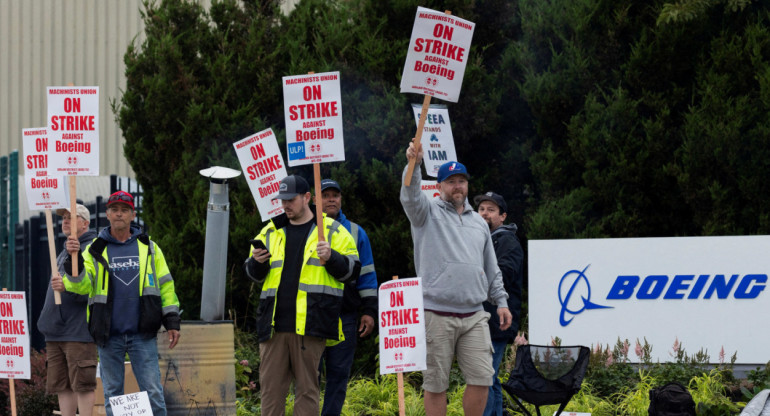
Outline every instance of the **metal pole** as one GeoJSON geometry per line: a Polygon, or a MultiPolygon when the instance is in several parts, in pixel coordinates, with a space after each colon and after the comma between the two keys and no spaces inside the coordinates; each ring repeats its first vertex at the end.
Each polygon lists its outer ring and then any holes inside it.
{"type": "Polygon", "coordinates": [[[240,171],[219,167],[213,167],[199,172],[210,179],[210,195],[208,204],[203,273],[201,308],[201,320],[209,322],[224,319],[226,278],[225,279],[227,257],[229,222],[229,201],[227,179],[240,175],[240,171]]]}

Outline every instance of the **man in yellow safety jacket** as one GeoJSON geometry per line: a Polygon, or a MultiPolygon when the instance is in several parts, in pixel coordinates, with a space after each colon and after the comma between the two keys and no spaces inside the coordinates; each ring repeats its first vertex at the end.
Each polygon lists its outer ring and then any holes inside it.
{"type": "Polygon", "coordinates": [[[324,241],[319,241],[314,207],[310,205],[311,194],[308,183],[302,177],[291,175],[281,181],[277,198],[281,200],[284,213],[273,219],[262,230],[251,247],[251,255],[243,265],[247,276],[263,285],[257,312],[257,330],[260,354],[260,379],[262,399],[262,412],[264,416],[283,415],[287,396],[292,379],[296,380],[294,414],[318,416],[319,412],[320,393],[318,371],[319,363],[327,341],[333,342],[343,340],[340,317],[345,283],[355,284],[361,268],[355,241],[348,231],[339,223],[324,216],[324,241]]]}

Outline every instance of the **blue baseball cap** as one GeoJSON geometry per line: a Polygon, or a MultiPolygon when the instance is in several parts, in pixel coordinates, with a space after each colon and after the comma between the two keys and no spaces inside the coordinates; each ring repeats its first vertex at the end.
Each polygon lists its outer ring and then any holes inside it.
{"type": "Polygon", "coordinates": [[[470,179],[470,177],[465,166],[459,162],[451,161],[440,166],[437,176],[437,182],[439,183],[451,176],[458,174],[465,175],[466,179],[470,179]]]}
{"type": "Polygon", "coordinates": [[[321,191],[323,191],[327,189],[336,189],[341,192],[341,188],[339,184],[335,181],[331,179],[323,179],[321,182],[321,191]]]}

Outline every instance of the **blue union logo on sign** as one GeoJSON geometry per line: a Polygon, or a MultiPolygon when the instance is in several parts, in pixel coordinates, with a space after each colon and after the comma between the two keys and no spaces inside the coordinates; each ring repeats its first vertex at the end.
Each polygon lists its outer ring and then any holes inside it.
{"type": "Polygon", "coordinates": [[[297,160],[305,158],[305,143],[300,142],[298,143],[288,143],[288,160],[297,160]]]}

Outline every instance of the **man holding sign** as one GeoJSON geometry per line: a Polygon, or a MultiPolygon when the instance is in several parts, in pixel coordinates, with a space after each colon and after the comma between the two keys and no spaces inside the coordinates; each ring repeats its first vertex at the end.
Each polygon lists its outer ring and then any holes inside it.
{"type": "MultiPolygon", "coordinates": [[[[427,369],[423,375],[426,416],[446,415],[446,395],[451,367],[455,356],[467,383],[463,403],[465,415],[482,416],[494,372],[492,361],[492,346],[487,322],[491,315],[483,310],[483,302],[488,299],[496,305],[501,329],[506,329],[511,325],[512,317],[507,305],[507,298],[491,239],[488,225],[467,201],[469,175],[465,166],[457,162],[447,162],[439,168],[437,179],[440,197],[430,201],[421,191],[420,165],[424,151],[415,145],[413,140],[406,152],[407,158],[416,164],[409,186],[401,185],[400,201],[410,222],[414,248],[415,269],[424,282],[424,299],[427,351],[427,369]]],[[[408,171],[405,167],[404,178],[408,171]]]]}
{"type": "MultiPolygon", "coordinates": [[[[57,394],[62,416],[91,415],[95,399],[97,356],[97,348],[88,329],[86,313],[88,306],[88,296],[65,292],[61,294],[61,305],[55,305],[53,287],[49,284],[43,308],[37,323],[38,330],[45,336],[47,369],[46,388],[48,394],[57,394]]],[[[64,208],[57,210],[57,214],[62,216],[62,232],[67,236],[71,236],[71,228],[75,228],[81,247],[85,247],[98,236],[95,231],[89,229],[90,221],[90,212],[83,204],[76,204],[76,216],[72,216],[68,209],[64,208]]],[[[64,273],[64,264],[68,254],[66,250],[62,250],[55,261],[59,269],[53,273],[64,273]]]]}
{"type": "MultiPolygon", "coordinates": [[[[140,390],[148,393],[154,416],[163,416],[167,414],[160,375],[156,337],[162,324],[168,332],[169,348],[174,348],[180,337],[180,310],[173,280],[161,248],[132,222],[136,216],[133,196],[124,190],[111,194],[107,202],[107,218],[110,223],[81,255],[69,256],[65,262],[65,277],[54,276],[52,283],[54,290],[65,290],[89,295],[89,329],[98,347],[107,415],[114,416],[109,398],[124,395],[124,358],[128,355],[140,390]],[[82,262],[79,276],[71,276],[72,261],[82,262]]],[[[81,244],[71,236],[67,242],[67,251],[77,253],[81,244]]]]}
{"type": "Polygon", "coordinates": [[[293,378],[295,382],[294,415],[315,416],[319,414],[320,391],[318,371],[320,360],[328,340],[332,344],[344,340],[340,317],[342,306],[344,284],[356,281],[361,269],[355,242],[349,232],[339,223],[325,216],[323,220],[324,241],[320,241],[316,227],[315,208],[310,206],[311,197],[309,183],[302,177],[291,175],[281,180],[277,198],[281,201],[284,213],[272,219],[252,242],[251,255],[244,264],[245,274],[262,286],[257,315],[257,332],[261,361],[259,368],[262,399],[262,416],[284,415],[286,398],[293,378]]]}

